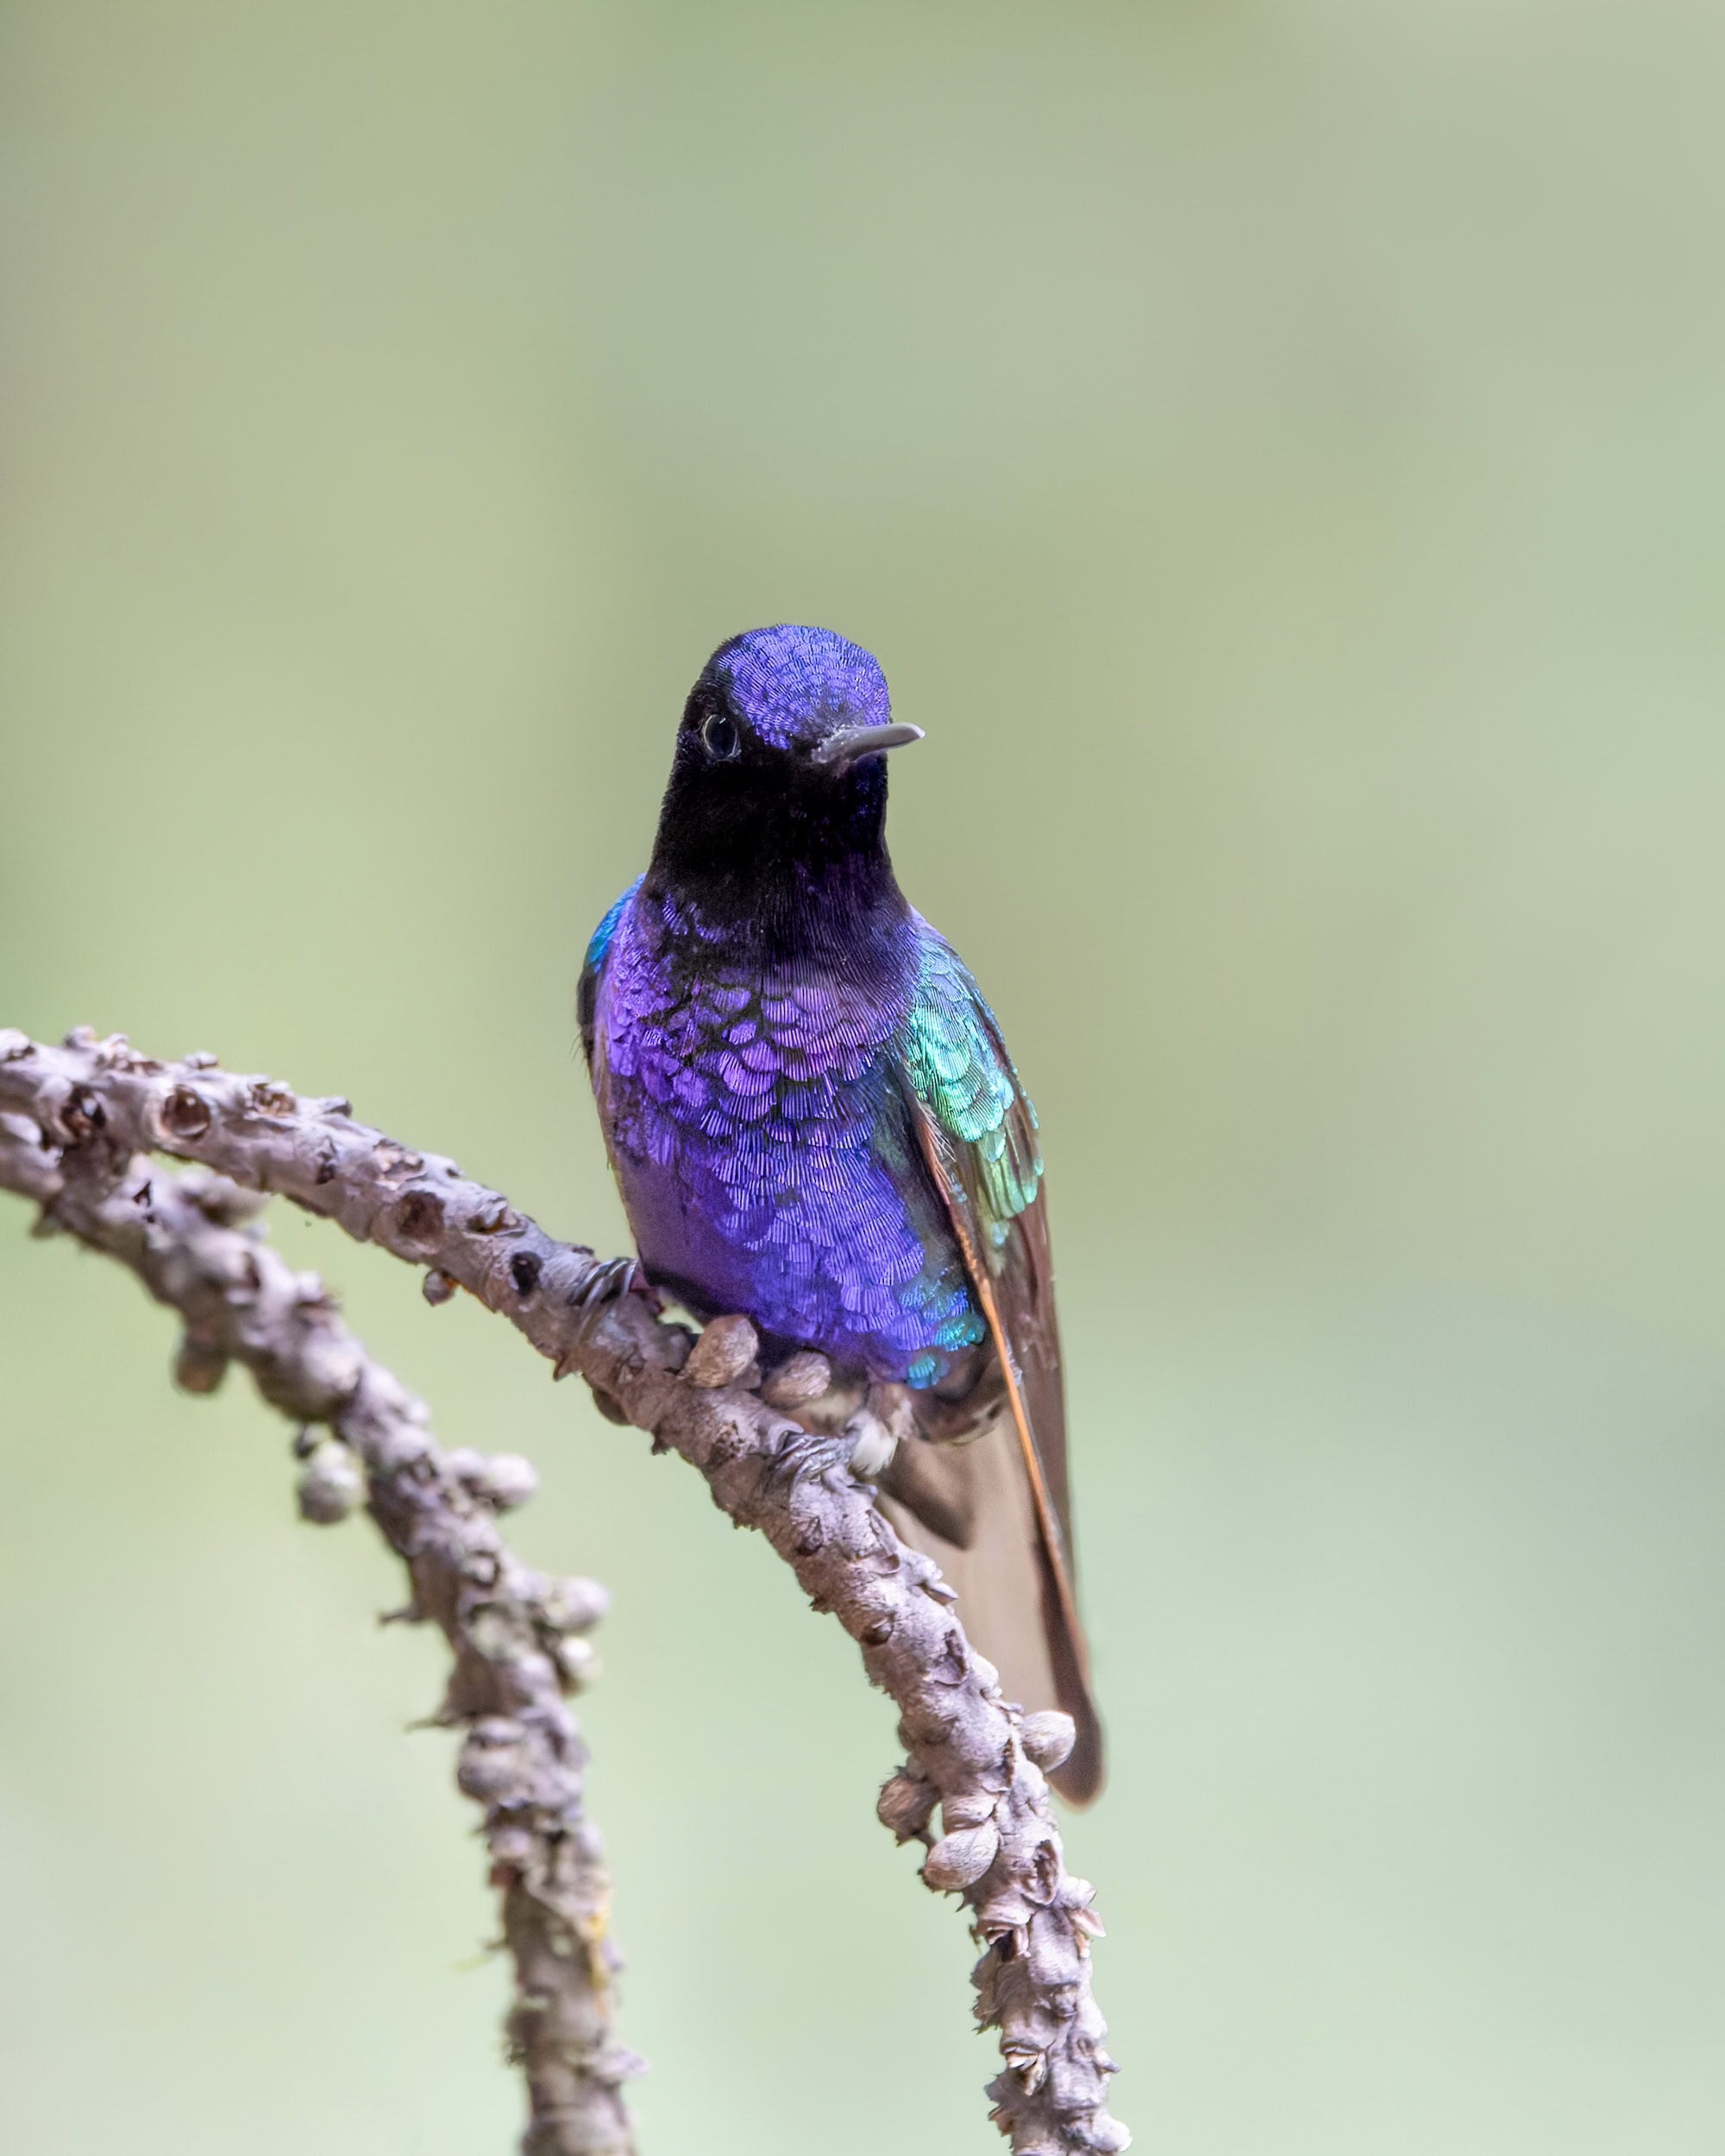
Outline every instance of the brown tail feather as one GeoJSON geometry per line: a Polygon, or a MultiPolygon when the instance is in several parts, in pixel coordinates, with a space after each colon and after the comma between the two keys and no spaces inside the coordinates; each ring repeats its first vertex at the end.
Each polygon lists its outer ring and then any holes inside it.
{"type": "Polygon", "coordinates": [[[1102,1784],[1102,1749],[1100,1726],[1051,1573],[1015,1432],[1005,1415],[982,1436],[962,1445],[932,1444],[920,1438],[902,1441],[881,1484],[881,1501],[902,1538],[936,1561],[958,1596],[957,1612],[973,1645],[999,1669],[1003,1693],[1031,1712],[1057,1707],[1073,1716],[1078,1734],[1072,1755],[1051,1777],[1061,1795],[1075,1805],[1091,1802],[1102,1784]]]}
{"type": "MultiPolygon", "coordinates": [[[[1016,1597],[1020,1622],[1039,1623],[1046,1681],[1026,1689],[1025,1706],[1057,1705],[1073,1716],[1079,1733],[1073,1754],[1052,1778],[1071,1802],[1087,1802],[1100,1790],[1102,1777],[1101,1730],[1090,1690],[1087,1644],[1077,1608],[1070,1536],[1063,1398],[1045,1206],[1040,1193],[1011,1223],[994,1264],[986,1257],[978,1220],[977,1165],[973,1154],[936,1122],[919,1100],[912,1101],[912,1119],[922,1156],[957,1242],[969,1282],[986,1323],[1006,1410],[999,1427],[1003,1460],[1015,1454],[1012,1480],[1031,1521],[1028,1537],[987,1532],[1008,1517],[998,1495],[975,1508],[971,1548],[980,1556],[986,1545],[1028,1546],[1029,1565],[1000,1557],[1000,1582],[1016,1597]]],[[[978,1611],[988,1596],[973,1561],[972,1608],[978,1611]]],[[[973,1635],[991,1660],[1000,1660],[986,1629],[973,1635]]],[[[989,1618],[989,1628],[1002,1637],[1003,1620],[989,1618]]],[[[1004,1464],[995,1480],[1004,1488],[1004,1464]]]]}

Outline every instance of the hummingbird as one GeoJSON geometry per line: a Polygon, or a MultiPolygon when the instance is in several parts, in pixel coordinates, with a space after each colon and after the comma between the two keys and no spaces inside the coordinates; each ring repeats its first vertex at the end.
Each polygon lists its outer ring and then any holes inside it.
{"type": "Polygon", "coordinates": [[[1075,1719],[1076,1745],[1051,1778],[1070,1802],[1087,1802],[1100,1789],[1103,1758],[1074,1576],[1060,1346],[1038,1120],[990,1009],[959,956],[900,892],[886,846],[887,753],[924,738],[920,727],[894,722],[885,675],[869,652],[822,628],[782,624],[734,636],[712,653],[684,705],[649,868],[605,913],[587,949],[577,999],[580,1032],[602,1129],[647,1282],[701,1320],[741,1312],[755,1324],[768,1379],[795,1358],[822,1390],[794,1410],[810,1432],[850,1439],[850,1469],[877,1482],[877,1499],[904,1538],[941,1564],[972,1644],[999,1669],[1003,1691],[1029,1711],[1057,1707],[1075,1719]]]}

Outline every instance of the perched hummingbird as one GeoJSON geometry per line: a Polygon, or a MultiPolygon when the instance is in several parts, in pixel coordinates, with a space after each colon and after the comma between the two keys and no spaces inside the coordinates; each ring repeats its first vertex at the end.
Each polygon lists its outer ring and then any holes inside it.
{"type": "Polygon", "coordinates": [[[1057,1705],[1076,1718],[1078,1740],[1054,1781],[1076,1802],[1101,1786],[1101,1745],[1073,1582],[1062,1375],[1036,1119],[991,1012],[963,962],[901,894],[885,846],[886,751],[921,738],[920,728],[893,722],[886,680],[871,655],[830,630],[782,624],[736,636],[715,651],[687,699],[649,869],[606,913],[589,946],[578,996],[581,1034],[605,1140],[646,1276],[699,1318],[745,1313],[771,1365],[814,1349],[831,1369],[827,1393],[796,1410],[809,1428],[850,1436],[853,1469],[878,1475],[883,1503],[903,1534],[942,1564],[972,1642],[1000,1668],[1004,1691],[1030,1710],[1057,1705]]]}

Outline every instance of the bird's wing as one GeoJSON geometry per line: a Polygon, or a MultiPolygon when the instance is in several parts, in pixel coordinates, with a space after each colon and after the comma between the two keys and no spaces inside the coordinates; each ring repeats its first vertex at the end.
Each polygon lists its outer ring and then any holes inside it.
{"type": "Polygon", "coordinates": [[[1057,1702],[1077,1723],[1076,1750],[1054,1779],[1067,1796],[1085,1802],[1101,1788],[1101,1733],[1089,1689],[1088,1650],[1076,1599],[1062,1375],[1051,1248],[1035,1114],[1006,1050],[997,1022],[956,952],[925,926],[920,984],[896,1044],[919,1147],[953,1231],[1004,1376],[1009,1425],[968,1446],[919,1451],[914,1475],[953,1479],[952,1501],[974,1518],[963,1570],[976,1580],[969,1598],[977,1620],[984,1604],[1015,1597],[1019,1630],[1026,1603],[1039,1608],[1045,1670],[1039,1673],[1053,1700],[1026,1699],[1026,1706],[1057,1702]]]}
{"type": "Polygon", "coordinates": [[[577,992],[577,1016],[584,1055],[597,1082],[595,1056],[598,994],[606,958],[619,921],[643,881],[637,878],[612,906],[593,933],[587,948],[577,992]]]}

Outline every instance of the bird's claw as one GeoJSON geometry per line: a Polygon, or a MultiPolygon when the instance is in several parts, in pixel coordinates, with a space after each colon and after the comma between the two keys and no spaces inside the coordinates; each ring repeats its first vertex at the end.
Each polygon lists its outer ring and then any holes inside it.
{"type": "Polygon", "coordinates": [[[801,1431],[782,1442],[773,1461],[775,1476],[794,1481],[810,1476],[826,1477],[845,1474],[856,1481],[872,1483],[885,1471],[897,1448],[898,1436],[881,1418],[864,1408],[836,1433],[801,1431]]]}
{"type": "Polygon", "coordinates": [[[590,1318],[606,1305],[631,1292],[645,1300],[655,1315],[659,1314],[664,1306],[637,1258],[620,1257],[596,1263],[571,1299],[571,1306],[590,1318]]]}
{"type": "Polygon", "coordinates": [[[851,1449],[850,1438],[800,1430],[785,1438],[772,1457],[771,1471],[773,1480],[794,1482],[809,1476],[824,1478],[847,1469],[851,1449]]]}

